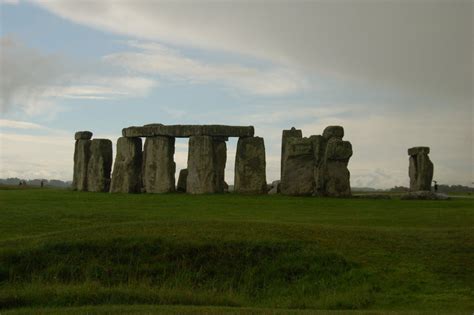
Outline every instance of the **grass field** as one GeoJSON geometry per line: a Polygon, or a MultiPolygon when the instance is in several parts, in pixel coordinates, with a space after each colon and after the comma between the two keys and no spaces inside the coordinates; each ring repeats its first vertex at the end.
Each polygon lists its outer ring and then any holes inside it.
{"type": "Polygon", "coordinates": [[[116,313],[221,314],[287,314],[289,309],[300,310],[304,314],[318,310],[354,310],[355,315],[368,310],[375,314],[414,310],[429,314],[435,311],[471,314],[474,310],[474,200],[460,198],[447,201],[419,201],[313,198],[302,198],[278,196],[245,196],[232,194],[196,196],[178,194],[158,195],[144,194],[140,195],[87,193],[47,189],[0,189],[0,313],[86,313],[95,314],[116,313]]]}

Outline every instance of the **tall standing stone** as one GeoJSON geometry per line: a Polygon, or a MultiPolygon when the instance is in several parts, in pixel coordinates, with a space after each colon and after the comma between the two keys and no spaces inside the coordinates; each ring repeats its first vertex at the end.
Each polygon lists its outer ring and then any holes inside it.
{"type": "Polygon", "coordinates": [[[216,192],[221,193],[225,192],[225,169],[227,157],[227,149],[225,139],[218,138],[214,138],[214,147],[216,175],[216,192]]]}
{"type": "Polygon", "coordinates": [[[198,194],[215,193],[217,190],[216,180],[217,176],[216,171],[216,165],[214,147],[214,141],[212,137],[208,136],[193,136],[189,138],[188,159],[188,173],[186,187],[186,192],[193,194],[198,194]]]}
{"type": "Polygon", "coordinates": [[[333,137],[328,140],[325,155],[325,159],[319,171],[324,174],[324,194],[328,196],[339,197],[347,197],[351,195],[350,178],[350,173],[347,166],[350,158],[353,154],[351,142],[345,141],[338,137],[333,137]]]}
{"type": "Polygon", "coordinates": [[[142,142],[141,138],[132,138],[120,137],[117,142],[117,151],[114,165],[110,190],[113,193],[117,192],[126,193],[137,193],[141,191],[142,183],[142,142]]]}
{"type": "Polygon", "coordinates": [[[175,138],[163,136],[157,136],[153,137],[147,137],[144,144],[143,161],[143,185],[147,193],[166,193],[175,191],[175,173],[176,169],[174,160],[175,144],[175,138]]]}
{"type": "Polygon", "coordinates": [[[87,187],[88,191],[95,192],[108,192],[110,188],[110,178],[112,163],[113,156],[112,151],[112,142],[108,139],[93,139],[90,146],[90,159],[88,164],[87,175],[87,187]]]}
{"type": "Polygon", "coordinates": [[[91,144],[92,132],[86,131],[75,132],[75,143],[74,160],[73,181],[72,186],[74,190],[83,191],[87,191],[87,177],[88,165],[90,157],[90,148],[91,144]]]}
{"type": "Polygon", "coordinates": [[[308,138],[298,138],[295,137],[287,139],[286,150],[286,154],[284,157],[284,162],[283,175],[281,181],[281,193],[285,195],[299,195],[301,196],[313,194],[315,184],[314,179],[314,158],[312,140],[308,138]]]}
{"type": "Polygon", "coordinates": [[[235,172],[234,191],[238,193],[261,194],[266,193],[267,186],[266,181],[266,164],[264,139],[260,137],[247,137],[238,139],[235,166],[235,172]]]}
{"type": "Polygon", "coordinates": [[[325,195],[325,174],[323,166],[325,162],[326,149],[328,140],[322,135],[314,135],[309,137],[312,143],[314,162],[314,166],[313,170],[314,176],[314,195],[318,195],[322,196],[325,195]]]}
{"type": "Polygon", "coordinates": [[[293,138],[302,138],[302,131],[298,129],[295,129],[295,127],[293,127],[289,130],[283,130],[282,133],[281,154],[281,168],[280,179],[284,178],[283,177],[284,169],[285,162],[287,158],[286,155],[287,150],[286,150],[288,139],[293,138]]]}
{"type": "Polygon", "coordinates": [[[428,155],[430,151],[430,147],[415,147],[408,149],[409,161],[409,166],[410,188],[411,191],[427,191],[431,190],[431,185],[433,174],[434,167],[428,155]]]}

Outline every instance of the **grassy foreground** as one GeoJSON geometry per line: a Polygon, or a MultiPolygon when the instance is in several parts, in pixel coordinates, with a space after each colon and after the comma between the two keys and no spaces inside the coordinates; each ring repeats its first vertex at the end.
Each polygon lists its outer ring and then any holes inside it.
{"type": "Polygon", "coordinates": [[[10,310],[16,313],[37,313],[52,314],[56,312],[103,314],[109,312],[142,313],[229,313],[282,314],[288,309],[353,310],[374,310],[373,314],[407,310],[471,313],[474,309],[474,200],[426,201],[303,198],[276,196],[243,196],[234,194],[197,196],[175,194],[163,195],[117,195],[44,189],[20,190],[0,190],[0,313],[10,310]]]}

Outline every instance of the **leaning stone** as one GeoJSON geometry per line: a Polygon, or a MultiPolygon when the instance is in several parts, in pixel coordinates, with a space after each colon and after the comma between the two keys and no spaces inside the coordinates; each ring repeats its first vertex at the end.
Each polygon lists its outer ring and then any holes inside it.
{"type": "Polygon", "coordinates": [[[308,138],[289,138],[287,144],[287,152],[284,163],[284,172],[281,181],[281,193],[285,195],[292,195],[296,196],[301,195],[312,195],[315,186],[314,177],[314,162],[312,141],[308,138]]]}
{"type": "Polygon", "coordinates": [[[216,184],[216,165],[213,138],[208,136],[193,136],[189,138],[188,159],[188,173],[186,187],[186,192],[193,194],[198,194],[215,193],[217,189],[216,184]]]}
{"type": "Polygon", "coordinates": [[[216,192],[221,193],[225,192],[225,169],[227,157],[227,149],[225,140],[213,137],[214,145],[215,162],[216,174],[216,192]]]}
{"type": "Polygon", "coordinates": [[[186,183],[188,174],[188,170],[186,169],[181,169],[179,175],[178,179],[177,188],[176,190],[179,192],[186,192],[186,183]]]}
{"type": "Polygon", "coordinates": [[[88,165],[90,158],[90,152],[91,140],[76,140],[75,145],[74,160],[74,164],[73,181],[72,186],[74,190],[83,191],[87,191],[87,181],[88,165]]]}
{"type": "Polygon", "coordinates": [[[92,138],[93,134],[92,132],[88,131],[79,131],[75,133],[75,140],[90,140],[92,138]]]}
{"type": "Polygon", "coordinates": [[[117,151],[113,171],[110,192],[115,193],[137,193],[141,192],[142,182],[142,142],[141,138],[132,138],[120,137],[117,142],[117,151]]]}
{"type": "Polygon", "coordinates": [[[286,148],[287,144],[289,138],[302,138],[302,130],[293,127],[289,130],[283,130],[282,133],[281,154],[281,169],[280,178],[284,177],[283,176],[284,168],[284,161],[286,161],[287,152],[286,148]]]}
{"type": "Polygon", "coordinates": [[[112,163],[113,156],[112,151],[112,142],[108,139],[93,139],[91,143],[90,148],[91,156],[88,164],[87,183],[87,187],[88,191],[93,192],[108,192],[110,188],[110,178],[112,163]]]}
{"type": "Polygon", "coordinates": [[[145,141],[143,156],[143,185],[147,193],[166,193],[175,191],[175,172],[176,172],[174,159],[175,145],[175,138],[160,136],[148,137],[145,141]]]}
{"type": "Polygon", "coordinates": [[[237,145],[237,153],[236,151],[234,190],[239,193],[256,194],[266,194],[266,164],[264,139],[260,137],[247,137],[245,138],[239,138],[237,145]]]}
{"type": "Polygon", "coordinates": [[[342,126],[329,126],[325,128],[323,132],[323,137],[327,139],[336,138],[342,139],[344,136],[344,130],[342,126]]]}

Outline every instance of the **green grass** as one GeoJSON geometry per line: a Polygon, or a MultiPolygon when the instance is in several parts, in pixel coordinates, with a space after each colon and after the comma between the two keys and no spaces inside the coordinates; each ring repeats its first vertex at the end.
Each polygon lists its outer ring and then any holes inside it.
{"type": "Polygon", "coordinates": [[[232,194],[196,196],[177,194],[157,195],[145,194],[139,195],[86,193],[48,189],[0,189],[0,310],[13,310],[17,313],[34,311],[50,314],[57,312],[102,314],[123,308],[125,313],[230,313],[281,314],[291,309],[348,310],[372,310],[374,314],[413,310],[429,313],[433,311],[471,313],[474,308],[474,199],[458,199],[447,201],[418,201],[355,199],[303,198],[276,196],[245,196],[232,194]]]}

